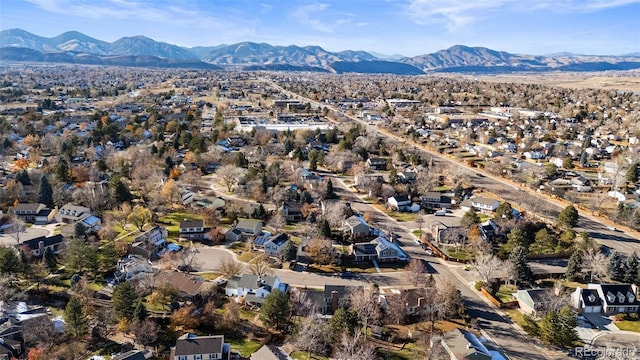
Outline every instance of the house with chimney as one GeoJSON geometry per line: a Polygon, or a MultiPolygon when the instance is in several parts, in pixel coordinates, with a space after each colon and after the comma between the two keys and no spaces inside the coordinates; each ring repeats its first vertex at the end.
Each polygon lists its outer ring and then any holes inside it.
{"type": "Polygon", "coordinates": [[[319,312],[324,315],[332,315],[339,307],[347,305],[350,293],[355,289],[359,288],[358,287],[342,285],[325,285],[323,293],[323,303],[318,308],[319,312]]]}
{"type": "Polygon", "coordinates": [[[572,293],[571,298],[572,304],[579,312],[590,313],[594,313],[601,312],[605,314],[630,313],[638,313],[640,306],[640,302],[638,299],[638,286],[634,284],[594,284],[592,283],[587,285],[586,289],[579,287],[572,293]]]}
{"type": "Polygon", "coordinates": [[[45,224],[50,222],[54,218],[50,215],[52,214],[52,210],[47,208],[46,204],[38,203],[20,203],[14,208],[14,212],[17,217],[23,221],[29,223],[45,224]]]}
{"type": "Polygon", "coordinates": [[[200,241],[205,239],[205,233],[206,229],[204,224],[204,220],[200,219],[196,219],[190,220],[185,219],[179,223],[179,237],[190,240],[198,240],[200,241]]]}
{"type": "Polygon", "coordinates": [[[281,283],[279,278],[276,276],[261,276],[254,274],[242,274],[244,275],[234,277],[228,280],[225,290],[225,295],[239,298],[244,297],[245,302],[255,304],[262,304],[267,296],[276,289],[286,293],[288,290],[288,285],[285,283],[281,283]]]}
{"type": "Polygon", "coordinates": [[[168,235],[167,229],[159,226],[154,226],[154,227],[134,237],[134,239],[129,252],[132,254],[137,255],[150,260],[154,260],[158,258],[163,250],[166,248],[168,235]]]}
{"type": "Polygon", "coordinates": [[[188,333],[179,337],[176,341],[175,346],[171,348],[169,360],[229,360],[231,345],[224,342],[224,335],[204,336],[200,336],[188,333]]]}
{"type": "Polygon", "coordinates": [[[16,246],[23,249],[25,248],[29,249],[34,257],[39,258],[43,256],[46,249],[51,249],[55,255],[60,251],[64,243],[64,239],[62,235],[59,234],[48,237],[46,236],[42,236],[28,240],[27,240],[16,246]]]}

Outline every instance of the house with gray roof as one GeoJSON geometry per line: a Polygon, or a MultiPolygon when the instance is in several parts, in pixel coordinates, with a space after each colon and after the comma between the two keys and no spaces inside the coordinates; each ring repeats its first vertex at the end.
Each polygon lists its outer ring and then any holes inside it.
{"type": "Polygon", "coordinates": [[[545,305],[552,299],[555,295],[552,290],[548,289],[528,289],[526,290],[519,290],[515,293],[513,293],[513,297],[517,300],[520,308],[522,312],[528,315],[536,316],[538,311],[543,310],[545,305]]]}
{"type": "Polygon", "coordinates": [[[275,289],[279,290],[283,292],[288,292],[288,285],[280,282],[280,279],[276,276],[261,276],[254,274],[244,274],[239,277],[234,277],[228,280],[225,290],[226,296],[245,297],[245,301],[248,302],[261,304],[268,295],[275,289]]]}
{"type": "Polygon", "coordinates": [[[253,248],[264,251],[265,254],[272,257],[280,258],[284,253],[288,247],[289,243],[290,243],[288,234],[283,233],[276,235],[263,235],[256,237],[253,243],[253,248]]]}
{"type": "Polygon", "coordinates": [[[256,219],[248,219],[242,218],[237,220],[238,221],[235,227],[237,229],[244,235],[253,236],[258,235],[262,231],[263,221],[256,219]]]}
{"type": "Polygon", "coordinates": [[[344,220],[343,225],[346,231],[354,238],[361,238],[366,237],[370,235],[372,230],[368,223],[361,217],[356,215],[353,215],[348,218],[344,220]]]}
{"type": "Polygon", "coordinates": [[[206,360],[210,359],[223,360],[229,360],[230,344],[224,342],[224,335],[206,336],[200,336],[188,333],[181,336],[176,341],[176,345],[171,350],[169,359],[174,360],[206,360]]]}
{"type": "Polygon", "coordinates": [[[181,221],[179,227],[179,233],[181,238],[185,238],[191,240],[205,240],[205,233],[206,229],[204,224],[204,220],[200,219],[196,219],[190,220],[184,219],[186,220],[181,221]]]}
{"type": "Polygon", "coordinates": [[[66,204],[60,208],[58,212],[55,216],[55,221],[69,224],[73,224],[79,221],[88,216],[92,215],[91,209],[87,207],[70,204],[66,204]]]}
{"type": "Polygon", "coordinates": [[[51,210],[47,208],[46,204],[36,203],[19,203],[14,209],[15,215],[22,220],[28,223],[48,223],[51,210]]]}
{"type": "Polygon", "coordinates": [[[449,355],[451,360],[488,360],[507,359],[496,351],[490,351],[480,339],[474,333],[460,329],[453,329],[443,335],[441,342],[442,345],[449,355]]]}
{"type": "Polygon", "coordinates": [[[640,301],[638,301],[638,288],[636,285],[628,284],[588,284],[588,289],[596,290],[602,303],[602,311],[607,314],[626,313],[638,313],[640,306],[640,301]]]}

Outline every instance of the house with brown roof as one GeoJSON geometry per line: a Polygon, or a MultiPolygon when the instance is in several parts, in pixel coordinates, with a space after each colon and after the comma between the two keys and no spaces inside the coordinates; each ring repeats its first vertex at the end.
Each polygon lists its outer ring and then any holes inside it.
{"type": "Polygon", "coordinates": [[[192,298],[199,294],[207,283],[200,277],[180,272],[172,271],[164,271],[155,275],[155,286],[159,287],[163,284],[167,283],[173,285],[182,298],[192,298]]]}
{"type": "Polygon", "coordinates": [[[199,336],[188,333],[179,337],[176,341],[176,345],[171,350],[169,359],[174,360],[208,360],[212,359],[217,360],[229,360],[230,344],[224,342],[224,335],[206,336],[199,336]]]}

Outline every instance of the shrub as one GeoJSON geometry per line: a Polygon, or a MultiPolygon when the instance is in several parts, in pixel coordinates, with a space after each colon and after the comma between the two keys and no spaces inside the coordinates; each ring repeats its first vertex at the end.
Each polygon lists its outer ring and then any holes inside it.
{"type": "Polygon", "coordinates": [[[475,289],[478,291],[482,291],[480,290],[484,287],[485,283],[482,281],[477,281],[475,284],[475,289]]]}

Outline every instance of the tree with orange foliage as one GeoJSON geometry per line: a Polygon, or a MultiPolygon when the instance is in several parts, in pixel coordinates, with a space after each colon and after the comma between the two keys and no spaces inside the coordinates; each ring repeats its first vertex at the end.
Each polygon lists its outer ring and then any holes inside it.
{"type": "Polygon", "coordinates": [[[43,349],[35,348],[31,348],[28,353],[27,358],[29,360],[42,360],[46,359],[45,356],[45,354],[43,349]]]}
{"type": "Polygon", "coordinates": [[[39,136],[29,134],[23,139],[22,144],[28,146],[33,147],[37,147],[37,144],[38,146],[40,140],[39,136]]]}
{"type": "Polygon", "coordinates": [[[189,305],[177,310],[171,315],[170,322],[171,326],[174,330],[180,328],[183,333],[189,330],[194,330],[198,328],[200,324],[200,319],[192,315],[196,309],[195,305],[189,305]]]}
{"type": "Polygon", "coordinates": [[[172,179],[176,179],[180,176],[180,172],[178,168],[177,167],[173,167],[175,168],[172,168],[169,174],[169,178],[172,179]]]}
{"type": "Polygon", "coordinates": [[[17,160],[14,162],[14,167],[17,169],[22,170],[26,170],[29,166],[29,161],[26,159],[22,158],[17,160]]]}

